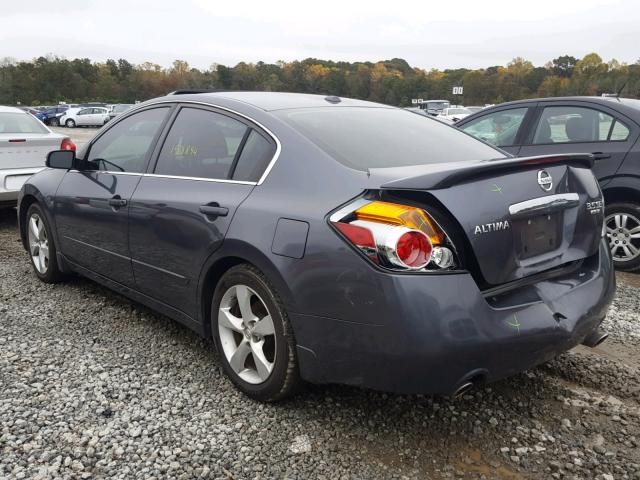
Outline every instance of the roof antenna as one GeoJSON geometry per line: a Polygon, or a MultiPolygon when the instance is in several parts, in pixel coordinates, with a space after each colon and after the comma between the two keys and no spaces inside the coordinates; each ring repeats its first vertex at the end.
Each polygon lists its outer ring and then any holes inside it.
{"type": "Polygon", "coordinates": [[[626,86],[628,82],[628,78],[618,90],[616,93],[616,98],[619,98],[622,91],[626,86]]]}

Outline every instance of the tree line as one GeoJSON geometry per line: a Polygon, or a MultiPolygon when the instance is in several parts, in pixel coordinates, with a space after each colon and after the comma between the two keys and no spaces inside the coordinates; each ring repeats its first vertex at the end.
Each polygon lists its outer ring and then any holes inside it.
{"type": "Polygon", "coordinates": [[[532,62],[520,57],[515,58],[505,66],[493,66],[482,69],[466,69],[426,70],[410,66],[405,60],[397,58],[376,62],[337,62],[310,58],[300,61],[269,63],[239,63],[233,67],[214,63],[206,70],[191,67],[185,60],[175,60],[169,69],[150,62],[135,65],[124,59],[93,62],[87,58],[69,60],[55,56],[43,56],[27,62],[9,58],[0,59],[0,105],[49,105],[61,102],[74,103],[97,101],[112,103],[131,103],[159,96],[178,89],[205,89],[282,91],[326,94],[363,99],[399,106],[410,106],[412,98],[443,99],[467,105],[485,105],[525,98],[573,95],[596,95],[620,92],[624,97],[640,97],[640,60],[633,64],[621,63],[614,59],[606,62],[596,53],[591,53],[579,59],[567,54],[554,59],[543,66],[534,66],[532,62]],[[452,96],[452,86],[464,85],[464,97],[452,96]]]}

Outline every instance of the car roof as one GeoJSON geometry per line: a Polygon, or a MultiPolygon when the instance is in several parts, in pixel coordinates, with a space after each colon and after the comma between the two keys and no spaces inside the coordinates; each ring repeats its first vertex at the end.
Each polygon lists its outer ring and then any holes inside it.
{"type": "MultiPolygon", "coordinates": [[[[277,92],[228,91],[228,92],[183,93],[161,97],[165,101],[196,101],[215,104],[217,99],[225,99],[243,103],[265,111],[269,111],[287,109],[338,106],[383,107],[392,108],[388,106],[372,102],[347,98],[323,95],[277,92]]],[[[150,102],[161,100],[155,99],[150,102]]]]}
{"type": "MultiPolygon", "coordinates": [[[[640,123],[640,100],[626,98],[612,97],[588,96],[566,96],[564,97],[551,97],[527,99],[519,100],[503,103],[489,107],[477,112],[473,116],[474,119],[492,111],[509,106],[527,105],[533,103],[561,103],[567,101],[578,101],[596,104],[611,108],[620,112],[637,122],[640,123]]],[[[472,119],[470,116],[465,119],[465,123],[472,119]]]]}
{"type": "Polygon", "coordinates": [[[26,112],[23,110],[19,108],[7,106],[0,106],[0,113],[21,113],[25,114],[26,112]]]}

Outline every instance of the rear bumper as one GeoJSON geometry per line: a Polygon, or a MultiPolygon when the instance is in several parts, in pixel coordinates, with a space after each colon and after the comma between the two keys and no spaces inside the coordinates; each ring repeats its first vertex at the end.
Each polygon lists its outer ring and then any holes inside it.
{"type": "Polygon", "coordinates": [[[486,299],[470,275],[409,276],[387,275],[392,285],[384,289],[385,298],[389,305],[387,312],[398,312],[393,318],[376,318],[376,325],[350,322],[296,313],[290,314],[298,344],[298,354],[302,377],[313,383],[340,383],[402,393],[450,394],[471,378],[492,381],[515,374],[552,358],[578,344],[602,322],[615,291],[615,279],[608,248],[603,240],[598,253],[586,260],[574,271],[486,299]]]}
{"type": "Polygon", "coordinates": [[[0,169],[0,203],[15,203],[17,200],[19,192],[22,186],[27,179],[34,174],[42,170],[45,167],[30,167],[32,168],[12,169],[0,169]]]}

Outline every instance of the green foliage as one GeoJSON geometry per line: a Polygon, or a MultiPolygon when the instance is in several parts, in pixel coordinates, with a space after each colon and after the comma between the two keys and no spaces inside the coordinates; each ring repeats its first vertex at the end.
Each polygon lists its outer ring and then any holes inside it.
{"type": "Polygon", "coordinates": [[[613,59],[606,63],[594,52],[580,59],[567,55],[559,56],[542,67],[536,67],[523,57],[516,57],[505,66],[493,66],[483,69],[424,70],[411,67],[405,60],[398,58],[377,62],[336,62],[311,58],[289,62],[279,61],[274,64],[241,62],[232,67],[213,63],[207,71],[193,68],[184,60],[175,60],[169,69],[150,62],[134,65],[123,59],[110,59],[103,63],[95,63],[86,58],[69,60],[53,56],[40,57],[27,62],[10,58],[0,59],[0,104],[47,105],[63,101],[70,102],[102,101],[116,103],[129,103],[160,96],[177,89],[192,88],[302,92],[353,97],[395,105],[409,106],[412,98],[446,99],[468,105],[481,105],[537,96],[598,95],[604,92],[616,92],[625,85],[622,95],[633,97],[640,96],[640,61],[630,66],[613,59]],[[455,85],[463,85],[465,93],[462,98],[456,98],[450,93],[455,85]]]}

